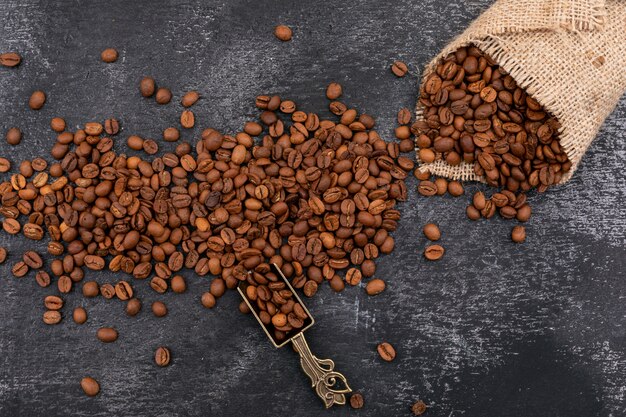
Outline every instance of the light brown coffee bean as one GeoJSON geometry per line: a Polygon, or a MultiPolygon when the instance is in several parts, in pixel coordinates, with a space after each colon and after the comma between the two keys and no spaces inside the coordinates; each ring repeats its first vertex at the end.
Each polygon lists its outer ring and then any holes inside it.
{"type": "Polygon", "coordinates": [[[106,63],[112,63],[118,60],[118,51],[113,48],[107,48],[101,52],[101,60],[106,63]]]}
{"type": "Polygon", "coordinates": [[[87,320],[87,314],[86,310],[82,307],[78,306],[80,307],[76,307],[73,311],[73,321],[77,324],[84,324],[87,320]]]}
{"type": "Polygon", "coordinates": [[[155,94],[156,88],[156,87],[154,79],[150,77],[144,77],[140,82],[140,91],[142,96],[145,97],[150,97],[155,94]]]}
{"type": "Polygon", "coordinates": [[[293,35],[291,28],[285,25],[279,25],[274,28],[274,34],[276,38],[284,42],[289,41],[292,39],[292,35],[293,35]]]}
{"type": "Polygon", "coordinates": [[[164,317],[168,312],[167,306],[164,303],[160,301],[156,301],[152,303],[151,308],[153,313],[155,317],[164,317]]]}
{"type": "Polygon", "coordinates": [[[367,283],[367,284],[365,289],[368,295],[372,296],[377,295],[384,291],[386,287],[386,286],[385,282],[381,279],[376,278],[371,280],[367,283]]]}
{"type": "Polygon", "coordinates": [[[32,92],[28,102],[29,106],[32,110],[40,110],[44,105],[46,101],[46,95],[43,91],[39,90],[32,92]]]}
{"type": "Polygon", "coordinates": [[[47,310],[43,315],[43,320],[45,324],[52,325],[57,324],[61,321],[62,317],[60,312],[55,310],[47,310]]]}
{"type": "Polygon", "coordinates": [[[158,347],[155,353],[155,362],[158,366],[163,367],[168,366],[170,362],[171,358],[171,355],[169,349],[165,347],[158,347]]]}
{"type": "Polygon", "coordinates": [[[118,333],[116,329],[109,327],[103,327],[97,330],[97,337],[101,342],[106,343],[110,343],[115,342],[118,338],[118,333]]]}
{"type": "Polygon", "coordinates": [[[189,91],[183,96],[181,100],[181,104],[185,107],[190,107],[196,103],[199,100],[200,96],[198,92],[196,91],[189,91]]]}
{"type": "Polygon", "coordinates": [[[90,377],[85,377],[81,379],[80,384],[83,391],[87,396],[92,397],[96,396],[100,391],[100,387],[98,382],[94,379],[90,377]]]}
{"type": "Polygon", "coordinates": [[[18,53],[14,52],[8,52],[0,54],[0,65],[7,67],[13,67],[18,66],[21,62],[21,57],[18,53]]]}
{"type": "Polygon", "coordinates": [[[407,74],[408,70],[407,66],[404,62],[400,61],[395,61],[391,66],[391,70],[394,75],[398,77],[403,77],[407,74]]]}
{"type": "Polygon", "coordinates": [[[440,245],[429,245],[431,246],[427,246],[424,252],[424,255],[428,260],[433,261],[441,259],[443,256],[445,251],[443,247],[440,245]]]}
{"type": "Polygon", "coordinates": [[[394,348],[391,344],[387,342],[383,342],[377,346],[377,350],[380,357],[385,361],[390,362],[394,360],[396,356],[396,352],[394,348]]]}
{"type": "Polygon", "coordinates": [[[518,243],[522,243],[525,241],[526,237],[526,232],[524,226],[521,226],[517,225],[519,226],[514,226],[511,233],[511,238],[513,242],[518,243]]]}
{"type": "Polygon", "coordinates": [[[423,232],[426,237],[431,241],[437,241],[441,238],[441,234],[440,230],[436,224],[432,223],[427,223],[423,228],[423,232]]]}

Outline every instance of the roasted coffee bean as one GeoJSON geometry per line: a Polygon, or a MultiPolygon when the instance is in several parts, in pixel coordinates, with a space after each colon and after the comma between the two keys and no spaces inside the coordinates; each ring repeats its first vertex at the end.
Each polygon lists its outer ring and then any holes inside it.
{"type": "Polygon", "coordinates": [[[337,100],[342,94],[342,87],[339,83],[333,82],[328,85],[326,91],[326,97],[330,100],[337,100]]]}
{"type": "Polygon", "coordinates": [[[189,129],[193,127],[195,123],[195,118],[194,113],[190,110],[184,110],[181,114],[180,118],[180,122],[183,127],[189,129]]]}
{"type": "Polygon", "coordinates": [[[118,51],[113,48],[107,48],[101,52],[101,60],[106,63],[112,63],[118,60],[118,51]]]}
{"type": "Polygon", "coordinates": [[[364,400],[362,395],[359,393],[355,393],[350,396],[350,404],[353,409],[358,409],[362,408],[364,404],[364,400]]]}
{"type": "Polygon", "coordinates": [[[284,42],[289,41],[292,39],[292,32],[291,28],[285,25],[279,25],[274,28],[274,35],[280,40],[284,42]]]}
{"type": "Polygon", "coordinates": [[[43,315],[43,320],[45,324],[52,325],[57,324],[61,321],[62,317],[60,312],[55,310],[47,310],[43,315]]]}
{"type": "Polygon", "coordinates": [[[138,314],[140,312],[141,308],[141,302],[140,300],[136,298],[131,298],[133,299],[128,300],[125,310],[128,315],[130,316],[134,316],[138,314]]]}
{"type": "Polygon", "coordinates": [[[156,101],[157,103],[162,105],[167,104],[171,101],[172,95],[171,91],[167,88],[162,87],[157,89],[156,94],[156,101]]]}
{"type": "Polygon", "coordinates": [[[424,181],[420,181],[419,185],[418,186],[418,191],[421,195],[426,196],[433,196],[437,194],[438,190],[438,188],[435,183],[434,183],[430,181],[426,180],[424,181]]]}
{"type": "Polygon", "coordinates": [[[441,259],[443,256],[445,251],[443,247],[439,245],[429,245],[431,246],[427,246],[424,252],[424,255],[428,260],[433,261],[441,259]]]}
{"type": "Polygon", "coordinates": [[[152,302],[151,309],[155,317],[162,317],[166,316],[168,311],[167,307],[163,302],[159,301],[152,302]]]}
{"type": "Polygon", "coordinates": [[[50,296],[46,296],[44,300],[44,306],[49,310],[60,310],[63,306],[63,301],[60,297],[51,295],[50,296]]]}
{"type": "Polygon", "coordinates": [[[511,233],[511,238],[513,242],[517,243],[521,243],[525,241],[526,237],[526,232],[524,226],[514,226],[511,233]]]}
{"type": "Polygon", "coordinates": [[[390,362],[394,360],[396,356],[396,352],[392,345],[390,343],[384,342],[377,346],[377,350],[380,357],[385,361],[390,362]]]}
{"type": "Polygon", "coordinates": [[[51,281],[50,276],[46,271],[41,271],[41,270],[36,273],[36,281],[40,287],[46,287],[50,285],[51,281]]]}
{"type": "Polygon", "coordinates": [[[100,391],[100,387],[98,382],[94,379],[90,377],[85,377],[81,379],[80,384],[82,389],[87,396],[92,397],[97,395],[100,391]]]}
{"type": "Polygon", "coordinates": [[[216,300],[214,296],[210,292],[206,292],[204,293],[203,293],[201,298],[201,302],[204,307],[209,309],[214,307],[216,303],[216,300]]]}
{"type": "Polygon", "coordinates": [[[6,248],[2,247],[0,247],[0,264],[4,263],[7,257],[7,252],[6,248]]]}
{"type": "Polygon", "coordinates": [[[26,275],[28,273],[29,269],[28,265],[25,262],[21,261],[13,265],[12,270],[12,274],[16,277],[22,277],[26,275]]]}
{"type": "Polygon", "coordinates": [[[426,412],[427,408],[426,404],[421,400],[418,400],[413,404],[411,408],[411,412],[416,416],[420,416],[426,412]]]}
{"type": "Polygon", "coordinates": [[[10,161],[8,159],[1,157],[0,158],[0,173],[5,173],[9,171],[11,167],[10,161]]]}
{"type": "Polygon", "coordinates": [[[82,289],[83,296],[87,297],[88,298],[92,298],[98,296],[100,293],[100,288],[97,282],[93,281],[88,281],[83,284],[82,289]]]}
{"type": "Polygon", "coordinates": [[[362,278],[362,271],[356,268],[351,268],[346,272],[346,275],[345,279],[347,283],[353,286],[357,285],[361,282],[362,278]]]}
{"type": "Polygon", "coordinates": [[[372,296],[377,295],[384,291],[386,287],[386,286],[385,282],[381,279],[375,278],[377,279],[373,279],[368,282],[365,289],[368,295],[372,296]]]}
{"type": "Polygon", "coordinates": [[[84,324],[87,320],[87,314],[86,310],[82,307],[76,307],[73,311],[73,321],[77,324],[84,324]]]}
{"type": "Polygon", "coordinates": [[[178,294],[185,292],[186,288],[186,284],[184,279],[181,275],[176,275],[172,277],[170,285],[172,289],[175,293],[180,293],[178,294]]]}
{"type": "Polygon", "coordinates": [[[108,283],[100,286],[100,294],[106,299],[112,299],[115,295],[115,290],[114,286],[108,283]]]}
{"type": "Polygon", "coordinates": [[[21,62],[21,57],[18,53],[12,52],[8,52],[0,54],[0,65],[7,67],[14,67],[20,64],[21,62]]]}
{"type": "Polygon", "coordinates": [[[198,92],[196,91],[190,91],[186,93],[185,94],[181,100],[181,104],[185,107],[190,107],[196,103],[199,100],[200,96],[198,92]]]}
{"type": "Polygon", "coordinates": [[[408,70],[407,66],[404,62],[400,61],[396,61],[391,65],[391,69],[392,73],[398,77],[403,77],[407,74],[408,70]]]}
{"type": "Polygon", "coordinates": [[[38,269],[42,268],[43,264],[43,260],[39,254],[33,251],[26,251],[23,255],[22,259],[27,266],[33,269],[38,269]]]}
{"type": "Polygon", "coordinates": [[[158,366],[163,367],[168,366],[170,362],[171,355],[169,349],[165,347],[158,347],[155,353],[155,362],[158,366]]]}
{"type": "Polygon", "coordinates": [[[449,181],[447,190],[449,194],[455,197],[456,197],[460,196],[464,194],[464,189],[462,185],[459,181],[449,181]]]}
{"type": "Polygon", "coordinates": [[[105,132],[109,135],[115,135],[119,133],[120,128],[119,123],[116,119],[110,118],[105,120],[104,128],[105,132]]]}
{"type": "Polygon", "coordinates": [[[119,281],[115,286],[115,291],[117,298],[124,301],[129,299],[133,297],[133,290],[130,284],[126,281],[119,281]]]}
{"type": "Polygon", "coordinates": [[[20,129],[16,127],[11,127],[7,132],[5,137],[6,141],[9,145],[17,145],[21,142],[22,138],[22,133],[20,129]]]}
{"type": "Polygon", "coordinates": [[[118,333],[116,329],[109,327],[103,327],[97,330],[97,337],[101,342],[106,343],[111,343],[116,341],[118,337],[118,333]]]}
{"type": "Polygon", "coordinates": [[[156,91],[156,87],[154,79],[150,77],[145,77],[141,80],[140,85],[140,91],[143,97],[151,97],[155,92],[156,91]]]}
{"type": "Polygon", "coordinates": [[[441,235],[440,228],[439,230],[438,226],[432,223],[431,223],[424,225],[423,231],[424,235],[431,241],[437,241],[440,239],[441,235]]]}
{"type": "Polygon", "coordinates": [[[29,107],[33,110],[40,110],[43,106],[44,105],[46,100],[46,96],[44,92],[39,90],[38,90],[34,92],[33,92],[29,99],[29,103],[28,101],[29,107]]]}

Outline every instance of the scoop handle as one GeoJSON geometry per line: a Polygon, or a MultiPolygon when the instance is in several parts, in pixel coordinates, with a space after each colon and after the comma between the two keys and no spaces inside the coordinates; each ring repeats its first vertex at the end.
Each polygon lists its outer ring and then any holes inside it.
{"type": "Polygon", "coordinates": [[[300,333],[291,339],[294,349],[299,353],[301,366],[304,371],[310,378],[312,386],[327,408],[329,408],[334,405],[344,405],[346,402],[345,394],[352,392],[345,377],[341,373],[334,371],[334,362],[329,359],[320,359],[312,354],[303,333],[300,333]],[[340,380],[345,387],[335,387],[340,380]]]}

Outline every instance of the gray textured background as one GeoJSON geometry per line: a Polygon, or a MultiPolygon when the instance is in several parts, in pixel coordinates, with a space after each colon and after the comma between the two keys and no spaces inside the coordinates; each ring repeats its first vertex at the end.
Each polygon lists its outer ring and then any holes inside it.
{"type": "MultiPolygon", "coordinates": [[[[269,415],[314,416],[338,415],[409,416],[409,406],[420,397],[430,405],[429,416],[623,416],[626,412],[626,280],[625,134],[626,104],[623,99],[584,159],[572,181],[541,196],[531,195],[534,216],[528,224],[528,243],[515,246],[508,237],[513,223],[500,220],[472,223],[463,216],[467,198],[417,198],[414,179],[409,181],[410,199],[403,206],[395,253],[380,259],[378,275],[388,281],[388,292],[371,299],[359,287],[334,295],[327,286],[308,304],[319,323],[307,333],[312,350],[322,357],[332,357],[355,389],[364,394],[366,406],[358,412],[347,407],[324,411],[290,349],[275,350],[252,318],[237,313],[238,295],[230,291],[213,311],[202,309],[198,296],[208,288],[208,280],[188,275],[189,290],[186,294],[160,296],[169,305],[170,315],[157,320],[144,306],[157,298],[144,281],[135,285],[145,310],[136,318],[125,317],[121,302],[83,299],[76,291],[66,298],[66,316],[76,304],[86,306],[90,321],[78,327],[69,318],[50,328],[41,322],[43,296],[56,290],[38,288],[32,274],[20,280],[10,276],[11,265],[31,242],[1,234],[0,244],[9,247],[10,257],[0,270],[0,416],[265,416],[269,415]],[[440,224],[447,256],[437,263],[426,263],[420,255],[426,241],[419,229],[430,220],[440,224]],[[97,398],[85,398],[77,382],[86,374],[100,380],[102,392],[97,398]],[[97,327],[112,324],[121,331],[118,342],[105,346],[94,338],[97,327]],[[172,348],[173,364],[162,370],[153,365],[153,351],[160,344],[172,348]],[[385,340],[394,344],[399,354],[394,363],[383,363],[375,353],[376,344],[385,340]]],[[[232,133],[256,113],[253,98],[258,93],[274,93],[296,100],[305,111],[326,108],[323,91],[330,80],[343,83],[346,102],[377,117],[380,133],[391,139],[397,109],[415,104],[419,70],[431,56],[492,2],[486,0],[451,3],[440,0],[331,3],[320,1],[183,1],[178,3],[165,1],[5,1],[0,1],[0,50],[18,50],[25,58],[18,70],[0,69],[0,131],[17,124],[24,132],[24,142],[14,149],[0,141],[0,154],[15,162],[44,153],[55,138],[48,126],[50,117],[63,116],[73,129],[86,121],[116,116],[125,127],[119,139],[133,133],[157,138],[163,128],[177,123],[181,92],[197,88],[204,97],[194,108],[199,128],[182,133],[191,142],[208,126],[232,133]],[[163,107],[139,97],[136,84],[146,74],[173,90],[176,103],[163,107]],[[35,87],[48,92],[48,103],[39,113],[27,110],[27,98],[35,87]],[[294,27],[294,41],[280,44],[272,35],[273,26],[282,23],[294,27]],[[397,80],[387,68],[394,59],[407,61],[412,74],[397,80]],[[98,53],[106,47],[116,47],[121,55],[116,65],[101,64],[98,53]]],[[[116,281],[115,275],[89,274],[102,282],[116,281]]]]}

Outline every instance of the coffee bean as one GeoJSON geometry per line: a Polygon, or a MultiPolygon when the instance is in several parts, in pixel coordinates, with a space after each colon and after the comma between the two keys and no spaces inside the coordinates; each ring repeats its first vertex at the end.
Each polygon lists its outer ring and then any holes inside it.
{"type": "Polygon", "coordinates": [[[150,97],[155,94],[156,88],[156,87],[154,79],[150,77],[145,77],[141,80],[140,85],[140,91],[142,96],[145,97],[150,97]]]}
{"type": "Polygon", "coordinates": [[[421,195],[426,196],[433,196],[437,194],[438,188],[435,183],[432,182],[428,180],[424,180],[426,181],[420,181],[419,185],[418,186],[418,191],[421,195]]]}
{"type": "Polygon", "coordinates": [[[396,352],[392,345],[386,342],[383,342],[377,346],[377,350],[380,357],[385,361],[390,362],[394,360],[396,356],[396,352]]]}
{"type": "Polygon", "coordinates": [[[412,115],[410,110],[407,108],[403,108],[398,112],[397,117],[398,124],[403,125],[407,125],[411,123],[411,119],[412,115]]]}
{"type": "Polygon", "coordinates": [[[204,307],[209,309],[214,307],[216,303],[216,300],[214,296],[210,292],[206,292],[204,293],[203,293],[201,298],[201,302],[204,307]]]}
{"type": "Polygon", "coordinates": [[[455,197],[456,197],[460,196],[464,194],[464,189],[461,183],[457,181],[450,181],[448,184],[448,188],[447,190],[449,194],[455,197]]]}
{"type": "Polygon", "coordinates": [[[8,255],[6,248],[2,247],[0,247],[0,264],[4,263],[7,257],[7,253],[8,255]]]}
{"type": "Polygon", "coordinates": [[[431,223],[424,225],[423,231],[424,235],[431,241],[437,241],[440,239],[441,235],[440,228],[439,230],[438,226],[432,223],[431,223]]]}
{"type": "Polygon", "coordinates": [[[30,95],[29,102],[28,101],[29,107],[33,110],[40,110],[43,106],[44,105],[46,100],[46,96],[44,92],[39,90],[38,90],[34,92],[30,95]]]}
{"type": "Polygon", "coordinates": [[[408,70],[407,66],[404,62],[400,61],[396,61],[392,64],[391,68],[391,72],[398,77],[403,77],[407,74],[408,70]]]}
{"type": "Polygon", "coordinates": [[[385,282],[381,279],[375,278],[377,279],[373,279],[368,282],[365,289],[367,294],[371,296],[377,295],[384,291],[386,287],[386,286],[385,282]]]}
{"type": "Polygon", "coordinates": [[[115,292],[118,299],[123,300],[123,301],[128,300],[133,297],[133,290],[131,285],[126,281],[119,281],[115,286],[115,292]]]}
{"type": "Polygon", "coordinates": [[[427,246],[424,252],[424,255],[428,260],[433,261],[441,259],[443,256],[445,251],[443,247],[439,245],[429,245],[431,246],[427,246]]]}
{"type": "Polygon", "coordinates": [[[47,310],[43,315],[43,320],[45,324],[52,325],[57,324],[61,321],[62,317],[60,312],[55,310],[47,310]]]}
{"type": "Polygon", "coordinates": [[[86,322],[87,318],[87,314],[86,310],[82,307],[76,307],[73,311],[73,321],[77,324],[83,324],[86,322]]]}
{"type": "Polygon", "coordinates": [[[142,142],[142,147],[144,151],[145,152],[150,155],[153,155],[157,153],[159,148],[158,149],[158,145],[154,140],[150,139],[147,139],[142,142]]]}
{"type": "Polygon", "coordinates": [[[195,118],[194,113],[190,110],[184,110],[181,114],[180,118],[180,122],[183,127],[188,129],[193,128],[193,127],[195,123],[195,118]]]}
{"type": "Polygon", "coordinates": [[[168,366],[170,362],[170,357],[171,357],[169,349],[165,347],[158,347],[155,353],[155,362],[158,366],[163,367],[168,366]]]}
{"type": "Polygon", "coordinates": [[[162,87],[157,89],[156,94],[156,101],[157,103],[162,105],[167,104],[171,101],[172,95],[171,91],[167,88],[162,87]]]}
{"type": "Polygon", "coordinates": [[[181,100],[181,104],[185,107],[190,107],[196,103],[199,100],[200,96],[198,92],[196,91],[189,91],[183,96],[181,100]]]}
{"type": "Polygon", "coordinates": [[[50,285],[51,281],[49,274],[45,271],[44,271],[39,270],[36,274],[36,281],[40,287],[46,287],[50,285]]]}
{"type": "Polygon", "coordinates": [[[40,255],[37,253],[33,251],[26,251],[23,255],[22,259],[27,266],[33,269],[40,269],[43,265],[43,261],[40,255]]]}
{"type": "Polygon", "coordinates": [[[0,65],[7,67],[14,67],[20,64],[21,62],[21,57],[18,53],[12,52],[7,52],[5,53],[1,53],[0,56],[0,65]]]}
{"type": "Polygon", "coordinates": [[[364,400],[362,395],[359,393],[355,393],[350,396],[350,404],[353,409],[358,409],[362,408],[364,404],[364,400]]]}
{"type": "Polygon", "coordinates": [[[112,48],[107,48],[101,52],[101,60],[106,63],[112,63],[118,60],[118,51],[112,48]]]}
{"type": "Polygon", "coordinates": [[[21,261],[13,265],[12,270],[12,274],[16,277],[22,277],[26,275],[28,273],[29,269],[28,265],[25,262],[21,261]]]}
{"type": "Polygon", "coordinates": [[[0,158],[0,173],[5,173],[9,171],[11,167],[10,161],[8,159],[1,157],[0,158]]]}
{"type": "Polygon", "coordinates": [[[413,404],[411,408],[411,412],[416,416],[420,416],[426,412],[427,408],[426,404],[421,400],[418,400],[413,404]]]}
{"type": "Polygon", "coordinates": [[[103,269],[105,265],[105,261],[102,257],[95,255],[86,255],[84,259],[84,263],[86,267],[92,270],[101,270],[103,269]]]}
{"type": "Polygon", "coordinates": [[[184,279],[181,275],[176,275],[172,277],[171,282],[171,287],[174,292],[179,294],[185,292],[186,288],[186,284],[184,279]]]}
{"type": "Polygon", "coordinates": [[[118,337],[118,332],[114,328],[108,327],[103,327],[97,330],[97,337],[101,342],[106,343],[111,343],[116,341],[118,337]]]}
{"type": "Polygon", "coordinates": [[[153,313],[155,317],[163,317],[167,314],[168,310],[166,305],[162,302],[158,301],[156,301],[152,303],[151,308],[153,313]]]}
{"type": "Polygon", "coordinates": [[[141,304],[140,300],[136,298],[133,298],[127,301],[125,312],[130,316],[134,316],[138,314],[140,312],[141,308],[141,304]]]}
{"type": "Polygon", "coordinates": [[[106,299],[112,299],[115,295],[115,290],[114,286],[108,283],[107,283],[100,286],[100,294],[106,299]]]}
{"type": "Polygon", "coordinates": [[[355,268],[351,268],[347,271],[346,275],[346,279],[345,277],[347,283],[353,286],[357,285],[361,282],[362,278],[362,273],[359,269],[355,268]]]}
{"type": "Polygon", "coordinates": [[[339,98],[342,94],[342,87],[339,83],[333,82],[328,85],[326,91],[326,97],[330,100],[335,100],[339,98]]]}
{"type": "Polygon", "coordinates": [[[46,296],[44,300],[44,306],[49,310],[55,310],[53,311],[60,310],[63,306],[63,301],[60,297],[51,295],[50,296],[46,296]]]}
{"type": "Polygon", "coordinates": [[[80,384],[82,389],[87,396],[92,397],[97,395],[100,391],[100,387],[98,382],[94,379],[90,377],[85,377],[81,379],[80,384]]]}
{"type": "Polygon", "coordinates": [[[286,41],[290,41],[292,38],[292,31],[290,27],[283,25],[279,25],[274,28],[274,35],[280,40],[284,42],[286,41]]]}
{"type": "Polygon", "coordinates": [[[115,135],[119,133],[120,127],[119,123],[116,119],[110,118],[105,120],[104,127],[105,132],[109,135],[115,135]]]}
{"type": "Polygon", "coordinates": [[[21,142],[22,138],[22,133],[20,129],[16,127],[11,127],[7,132],[5,138],[6,138],[6,142],[10,145],[17,145],[21,142]]]}
{"type": "Polygon", "coordinates": [[[522,243],[525,241],[526,237],[526,232],[524,226],[514,226],[511,233],[511,238],[513,242],[518,243],[522,243]]]}

